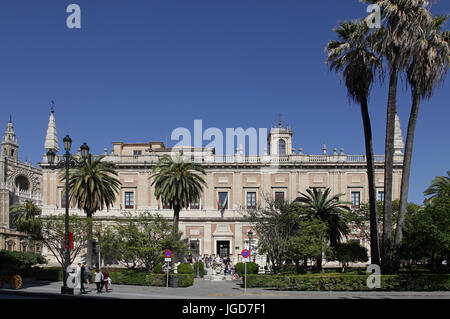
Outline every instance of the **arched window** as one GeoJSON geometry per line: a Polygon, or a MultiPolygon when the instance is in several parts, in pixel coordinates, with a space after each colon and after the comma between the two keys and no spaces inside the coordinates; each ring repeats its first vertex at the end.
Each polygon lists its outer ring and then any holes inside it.
{"type": "Polygon", "coordinates": [[[282,139],[281,138],[278,142],[278,155],[286,155],[286,142],[282,139]]]}
{"type": "Polygon", "coordinates": [[[20,175],[16,177],[15,182],[16,187],[17,187],[21,188],[19,189],[25,191],[29,189],[30,184],[28,180],[25,176],[21,175],[20,175]]]}

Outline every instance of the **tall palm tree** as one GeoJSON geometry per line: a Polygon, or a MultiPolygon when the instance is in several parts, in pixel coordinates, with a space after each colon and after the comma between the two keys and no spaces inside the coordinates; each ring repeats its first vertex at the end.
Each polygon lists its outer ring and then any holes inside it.
{"type": "MultiPolygon", "coordinates": [[[[92,237],[92,222],[93,214],[99,210],[113,206],[120,189],[121,182],[118,178],[118,174],[113,163],[102,161],[105,156],[94,156],[91,153],[86,160],[82,160],[80,165],[69,170],[69,203],[75,203],[79,209],[82,209],[86,213],[88,226],[87,233],[87,253],[86,262],[89,267],[93,266],[92,237]]],[[[65,176],[64,172],[60,172],[60,179],[65,181],[65,176]]]]}
{"type": "Polygon", "coordinates": [[[37,218],[41,213],[41,209],[37,206],[30,200],[26,200],[22,203],[18,203],[10,207],[11,223],[12,227],[21,232],[31,235],[36,238],[40,238],[40,229],[41,229],[39,220],[37,218]]]}
{"type": "Polygon", "coordinates": [[[192,162],[186,162],[182,160],[181,156],[174,160],[170,155],[164,155],[153,169],[153,173],[151,177],[153,181],[151,185],[155,187],[155,195],[157,199],[161,198],[164,203],[171,206],[174,211],[173,231],[174,235],[178,234],[178,228],[180,211],[199,199],[203,191],[203,186],[207,187],[205,180],[199,174],[206,174],[205,170],[200,164],[192,162]]]}
{"type": "Polygon", "coordinates": [[[433,180],[430,186],[424,191],[424,195],[427,196],[432,196],[427,199],[426,200],[427,203],[432,203],[433,199],[439,197],[450,197],[450,171],[447,171],[447,176],[436,176],[433,180]]]}
{"type": "MultiPolygon", "coordinates": [[[[301,192],[294,202],[301,204],[305,207],[307,212],[312,217],[320,218],[327,226],[327,235],[331,247],[333,247],[341,241],[341,239],[349,234],[349,228],[344,214],[350,211],[349,203],[340,200],[340,197],[344,194],[338,194],[330,196],[331,189],[328,188],[323,192],[314,187],[313,190],[308,189],[306,190],[307,194],[301,192]]],[[[321,270],[322,258],[319,258],[317,266],[321,270]]]]}
{"type": "Polygon", "coordinates": [[[400,202],[398,219],[395,238],[395,247],[397,248],[401,243],[407,208],[407,202],[411,164],[413,148],[415,130],[421,99],[431,99],[435,88],[444,80],[450,61],[450,51],[448,42],[445,38],[445,33],[440,30],[445,23],[448,17],[442,16],[437,16],[429,23],[424,22],[422,25],[422,32],[416,43],[414,55],[411,63],[407,71],[407,78],[411,87],[412,99],[412,103],[407,133],[402,174],[400,202]]]}
{"type": "Polygon", "coordinates": [[[393,180],[395,118],[397,103],[397,90],[399,74],[408,66],[412,56],[416,39],[420,33],[420,27],[423,21],[430,20],[430,15],[426,7],[429,1],[423,0],[361,0],[364,2],[378,5],[382,14],[383,22],[381,28],[374,30],[369,38],[373,49],[379,54],[384,56],[389,66],[389,91],[388,95],[386,129],[385,152],[384,190],[383,223],[382,268],[384,273],[392,273],[392,202],[393,180]]]}
{"type": "Polygon", "coordinates": [[[381,62],[371,49],[367,40],[369,29],[367,25],[364,21],[355,21],[353,22],[339,22],[340,27],[333,30],[337,33],[339,41],[330,41],[325,49],[328,53],[327,64],[330,64],[330,70],[338,73],[342,73],[347,88],[348,96],[354,101],[360,104],[362,118],[364,130],[369,194],[370,228],[371,262],[374,264],[380,264],[380,260],[378,242],[378,234],[377,211],[375,177],[373,157],[373,147],[371,123],[368,108],[368,102],[369,92],[377,70],[382,74],[382,66],[381,62]]]}

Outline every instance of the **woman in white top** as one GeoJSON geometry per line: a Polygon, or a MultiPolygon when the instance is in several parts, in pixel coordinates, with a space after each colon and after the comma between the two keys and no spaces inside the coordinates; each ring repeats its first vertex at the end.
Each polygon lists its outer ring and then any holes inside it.
{"type": "Polygon", "coordinates": [[[96,269],[95,272],[95,276],[94,281],[97,287],[97,293],[100,293],[101,291],[101,284],[103,281],[103,273],[98,270],[100,269],[96,269]]]}

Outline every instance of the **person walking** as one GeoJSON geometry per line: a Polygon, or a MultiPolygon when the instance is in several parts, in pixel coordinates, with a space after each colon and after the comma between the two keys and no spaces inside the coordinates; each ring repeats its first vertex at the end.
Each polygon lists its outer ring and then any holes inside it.
{"type": "Polygon", "coordinates": [[[108,286],[109,280],[108,282],[109,274],[107,271],[103,271],[102,273],[103,275],[102,290],[104,285],[105,289],[106,290],[104,291],[109,292],[108,290],[108,286]]]}
{"type": "Polygon", "coordinates": [[[86,294],[86,289],[85,291],[84,285],[86,281],[85,265],[83,263],[80,268],[80,293],[82,294],[86,294]]]}
{"type": "Polygon", "coordinates": [[[97,289],[97,293],[101,293],[102,291],[103,275],[102,271],[101,273],[97,267],[95,270],[95,274],[94,281],[96,285],[97,289]]]}

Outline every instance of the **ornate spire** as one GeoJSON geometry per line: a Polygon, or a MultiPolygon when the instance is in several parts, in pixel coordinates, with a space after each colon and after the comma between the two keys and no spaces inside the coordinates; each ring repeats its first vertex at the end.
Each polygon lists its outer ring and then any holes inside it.
{"type": "Polygon", "coordinates": [[[10,115],[10,118],[4,136],[3,136],[1,145],[2,147],[2,155],[7,156],[13,157],[17,158],[18,142],[16,135],[14,131],[12,120],[12,115],[10,115]]]}
{"type": "Polygon", "coordinates": [[[399,118],[397,113],[396,112],[395,119],[394,139],[394,153],[397,154],[402,154],[402,151],[404,147],[404,145],[400,123],[399,118]]]}
{"type": "Polygon", "coordinates": [[[49,150],[53,150],[57,153],[59,151],[58,140],[55,122],[54,111],[54,101],[52,101],[52,106],[47,131],[45,142],[45,146],[44,146],[47,151],[49,150]]]}

